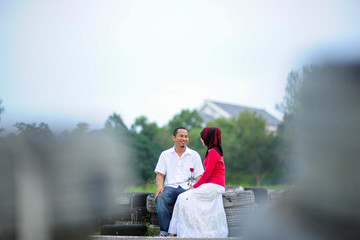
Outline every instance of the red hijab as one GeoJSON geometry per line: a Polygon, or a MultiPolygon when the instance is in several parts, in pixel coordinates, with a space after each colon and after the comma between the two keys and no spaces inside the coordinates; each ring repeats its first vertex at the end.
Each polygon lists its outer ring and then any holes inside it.
{"type": "Polygon", "coordinates": [[[206,153],[205,157],[205,159],[207,155],[209,150],[213,148],[222,156],[223,156],[223,151],[221,141],[221,132],[219,128],[213,127],[207,127],[203,129],[200,134],[201,136],[201,138],[204,142],[208,149],[206,153]]]}

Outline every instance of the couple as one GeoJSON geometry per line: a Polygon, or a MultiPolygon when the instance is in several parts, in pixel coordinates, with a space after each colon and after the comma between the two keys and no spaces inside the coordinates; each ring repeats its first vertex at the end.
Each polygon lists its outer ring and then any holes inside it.
{"type": "Polygon", "coordinates": [[[207,147],[204,163],[205,171],[204,170],[199,153],[187,147],[188,141],[188,133],[185,128],[179,127],[174,130],[172,138],[176,146],[162,152],[159,158],[155,171],[157,174],[156,178],[157,190],[155,196],[158,217],[160,228],[160,236],[176,235],[179,237],[228,237],[228,230],[225,212],[223,206],[222,195],[225,191],[225,167],[223,159],[223,153],[221,141],[221,130],[215,127],[205,127],[200,134],[203,145],[207,147]],[[170,215],[169,206],[175,203],[171,220],[170,215]],[[191,186],[191,178],[196,176],[196,183],[191,186]],[[165,174],[165,187],[163,187],[165,174]]]}

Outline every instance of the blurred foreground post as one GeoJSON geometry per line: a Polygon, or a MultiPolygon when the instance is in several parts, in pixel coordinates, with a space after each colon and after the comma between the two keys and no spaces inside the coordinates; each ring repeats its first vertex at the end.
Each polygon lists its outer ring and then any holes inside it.
{"type": "Polygon", "coordinates": [[[97,220],[108,212],[116,197],[130,180],[131,170],[127,161],[129,156],[127,150],[119,139],[105,132],[95,132],[54,137],[49,135],[45,136],[40,134],[19,136],[11,136],[0,139],[0,240],[14,239],[29,240],[48,240],[52,239],[71,240],[87,239],[97,225],[97,220]]]}
{"type": "Polygon", "coordinates": [[[272,239],[276,240],[287,239],[312,239],[316,240],[329,239],[360,239],[360,177],[360,81],[360,65],[334,65],[322,66],[313,71],[304,81],[299,102],[299,113],[296,120],[296,127],[297,137],[294,141],[296,145],[294,154],[296,174],[295,179],[296,184],[294,193],[288,201],[272,209],[265,211],[257,217],[251,225],[247,233],[248,239],[272,239]]]}

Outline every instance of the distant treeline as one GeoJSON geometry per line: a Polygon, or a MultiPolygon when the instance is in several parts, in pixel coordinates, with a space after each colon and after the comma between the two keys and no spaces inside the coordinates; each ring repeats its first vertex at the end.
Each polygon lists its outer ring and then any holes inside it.
{"type": "Polygon", "coordinates": [[[165,126],[160,127],[155,123],[149,123],[145,116],[137,118],[130,129],[125,125],[120,115],[115,113],[108,117],[103,129],[89,131],[89,125],[85,123],[79,123],[75,129],[71,132],[65,131],[57,136],[54,135],[47,124],[26,123],[22,122],[14,124],[18,132],[9,134],[6,138],[12,138],[19,136],[30,138],[46,137],[51,138],[74,135],[83,135],[90,134],[94,132],[100,132],[114,136],[119,139],[120,148],[124,148],[128,150],[127,155],[128,160],[129,168],[135,169],[136,175],[135,185],[153,184],[155,179],[154,169],[161,151],[173,146],[172,136],[172,132],[175,127],[182,126],[186,127],[189,132],[189,142],[188,146],[198,151],[204,157],[206,148],[202,146],[200,139],[200,132],[204,126],[215,126],[220,128],[222,132],[222,136],[224,153],[224,158],[226,165],[226,180],[228,184],[256,185],[267,184],[277,184],[284,183],[284,175],[286,168],[282,156],[279,156],[282,143],[281,135],[275,133],[271,133],[266,130],[266,124],[264,119],[252,112],[247,111],[243,112],[237,117],[228,119],[222,118],[209,122],[205,125],[197,110],[183,110],[178,114],[165,126]]]}
{"type": "MultiPolygon", "coordinates": [[[[288,76],[285,96],[283,102],[276,107],[285,115],[276,132],[269,132],[266,127],[266,122],[264,118],[254,112],[247,111],[241,112],[238,116],[230,118],[220,118],[205,124],[196,110],[183,110],[177,114],[164,126],[160,127],[154,122],[148,122],[147,116],[142,116],[136,119],[129,129],[125,124],[119,114],[114,113],[108,117],[103,129],[89,131],[89,124],[80,122],[72,132],[64,131],[59,136],[54,136],[47,124],[26,123],[22,122],[14,124],[18,131],[2,138],[21,136],[33,137],[41,135],[50,137],[90,134],[94,132],[99,132],[109,134],[119,140],[119,148],[127,149],[126,158],[130,169],[135,169],[134,185],[155,184],[155,176],[154,169],[161,151],[173,146],[172,135],[173,129],[180,126],[187,128],[189,132],[189,148],[197,150],[203,158],[206,150],[200,142],[200,132],[204,126],[215,126],[221,129],[226,170],[226,185],[260,185],[290,184],[292,147],[295,133],[294,120],[297,114],[297,107],[299,103],[303,81],[317,68],[313,66],[307,66],[299,71],[292,71],[288,76]]],[[[5,110],[0,101],[0,114],[5,110]]]]}

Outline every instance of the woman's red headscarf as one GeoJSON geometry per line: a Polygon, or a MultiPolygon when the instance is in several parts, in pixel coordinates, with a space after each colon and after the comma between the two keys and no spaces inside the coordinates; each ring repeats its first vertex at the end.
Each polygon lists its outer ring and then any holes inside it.
{"type": "MultiPolygon", "coordinates": [[[[212,148],[214,148],[222,157],[223,155],[223,153],[221,141],[221,132],[219,128],[213,127],[207,127],[203,129],[200,134],[202,139],[203,140],[205,145],[207,146],[208,150],[212,148]]],[[[205,157],[206,157],[208,152],[207,150],[205,157]]]]}

